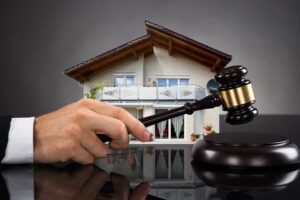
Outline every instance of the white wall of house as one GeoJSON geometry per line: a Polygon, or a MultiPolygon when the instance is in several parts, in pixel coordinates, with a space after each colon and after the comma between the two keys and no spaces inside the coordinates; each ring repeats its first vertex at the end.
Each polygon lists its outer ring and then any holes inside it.
{"type": "MultiPolygon", "coordinates": [[[[201,86],[205,88],[208,81],[213,78],[215,74],[211,72],[209,68],[194,61],[186,57],[176,54],[169,55],[168,50],[158,47],[154,47],[154,54],[145,58],[144,61],[144,79],[146,84],[149,79],[154,80],[165,77],[172,78],[187,78],[190,80],[189,84],[195,84],[201,86]]],[[[203,118],[200,120],[204,123],[208,124],[212,124],[215,131],[219,132],[219,108],[215,108],[203,112],[203,118]]],[[[192,131],[189,126],[186,131],[192,131]]],[[[192,118],[190,120],[193,125],[194,121],[192,118]]]]}
{"type": "MultiPolygon", "coordinates": [[[[153,106],[144,106],[143,109],[143,117],[150,116],[155,114],[155,108],[154,110],[153,106]]],[[[154,133],[155,133],[155,127],[153,124],[151,127],[150,125],[147,129],[149,132],[154,133]]]]}
{"type": "Polygon", "coordinates": [[[135,74],[135,80],[136,84],[142,85],[144,81],[143,80],[144,67],[143,69],[144,61],[144,56],[142,55],[137,58],[139,59],[131,59],[127,61],[110,66],[102,69],[90,76],[88,81],[83,84],[83,93],[86,94],[92,84],[96,82],[104,82],[105,86],[113,86],[114,84],[114,75],[121,74],[135,74]]]}
{"type": "Polygon", "coordinates": [[[154,46],[154,54],[145,58],[144,61],[144,80],[147,81],[147,78],[155,79],[161,77],[168,77],[172,78],[181,77],[186,77],[190,79],[190,84],[195,84],[206,87],[207,81],[214,77],[214,73],[210,72],[210,68],[200,64],[199,63],[188,58],[177,54],[173,54],[169,55],[168,51],[162,48],[154,46]]]}

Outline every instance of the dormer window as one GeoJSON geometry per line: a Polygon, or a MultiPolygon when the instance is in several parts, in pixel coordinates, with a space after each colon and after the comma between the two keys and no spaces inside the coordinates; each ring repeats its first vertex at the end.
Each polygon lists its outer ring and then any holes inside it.
{"type": "Polygon", "coordinates": [[[115,75],[114,76],[114,83],[115,87],[124,86],[130,86],[135,85],[135,75],[133,74],[117,74],[115,75]]]}

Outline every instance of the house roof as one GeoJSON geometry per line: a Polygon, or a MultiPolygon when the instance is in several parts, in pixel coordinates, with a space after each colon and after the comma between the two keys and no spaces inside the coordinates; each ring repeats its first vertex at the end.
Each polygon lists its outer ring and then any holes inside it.
{"type": "Polygon", "coordinates": [[[148,21],[145,21],[147,31],[147,35],[143,36],[121,45],[115,48],[97,56],[76,65],[65,70],[64,73],[69,76],[80,82],[86,82],[91,74],[105,67],[130,59],[138,59],[139,56],[143,54],[153,54],[153,46],[159,46],[168,50],[169,54],[180,54],[190,58],[210,68],[212,72],[216,72],[226,66],[231,60],[232,56],[194,40],[161,26],[148,21]]]}

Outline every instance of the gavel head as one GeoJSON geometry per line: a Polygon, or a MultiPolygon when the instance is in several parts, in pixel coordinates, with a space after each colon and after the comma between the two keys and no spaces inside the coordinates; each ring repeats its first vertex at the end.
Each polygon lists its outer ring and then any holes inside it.
{"type": "Polygon", "coordinates": [[[226,118],[226,122],[234,125],[246,123],[250,121],[258,115],[258,111],[253,105],[255,102],[255,98],[250,80],[245,79],[245,75],[247,74],[247,70],[245,67],[236,65],[238,66],[233,66],[227,67],[218,72],[215,76],[215,80],[220,84],[219,93],[222,103],[224,111],[229,111],[226,118]]]}

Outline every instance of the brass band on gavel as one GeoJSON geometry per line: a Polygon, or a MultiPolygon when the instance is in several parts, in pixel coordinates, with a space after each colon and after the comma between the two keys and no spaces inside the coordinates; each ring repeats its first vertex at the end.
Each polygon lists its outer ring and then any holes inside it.
{"type": "Polygon", "coordinates": [[[219,94],[223,101],[224,107],[229,109],[247,103],[251,102],[255,100],[255,98],[253,90],[251,83],[235,88],[227,90],[221,91],[220,90],[219,94]]]}

